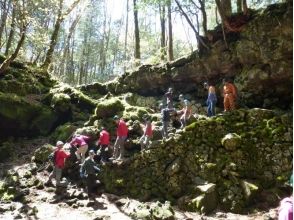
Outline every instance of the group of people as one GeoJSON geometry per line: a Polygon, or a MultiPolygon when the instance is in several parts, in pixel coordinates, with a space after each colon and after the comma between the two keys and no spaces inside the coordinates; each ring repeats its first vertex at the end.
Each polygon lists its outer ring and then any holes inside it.
{"type": "MultiPolygon", "coordinates": [[[[66,183],[61,181],[62,173],[63,168],[64,170],[66,159],[70,157],[70,152],[64,149],[64,146],[67,145],[74,149],[77,160],[77,162],[80,166],[80,177],[86,180],[86,184],[89,198],[93,198],[94,191],[96,179],[96,172],[101,171],[95,159],[98,153],[94,150],[89,148],[88,143],[91,137],[84,135],[74,135],[72,139],[69,143],[65,144],[61,141],[57,141],[56,148],[53,153],[53,170],[50,174],[48,179],[45,185],[49,186],[53,185],[52,180],[54,177],[56,181],[56,187],[62,187],[66,186],[66,183]],[[89,156],[86,158],[87,151],[89,156]]],[[[111,161],[119,161],[124,159],[125,155],[125,150],[124,146],[128,136],[128,127],[125,121],[117,116],[114,116],[114,120],[117,125],[116,136],[117,136],[113,148],[113,152],[112,157],[109,158],[107,149],[110,147],[110,135],[106,128],[102,127],[99,136],[97,143],[96,142],[97,146],[100,146],[99,151],[101,159],[101,164],[111,161]]],[[[140,139],[141,149],[145,149],[150,144],[150,140],[153,132],[151,121],[151,117],[146,114],[143,118],[145,122],[143,129],[143,134],[140,139]]]]}
{"type": "MultiPolygon", "coordinates": [[[[85,135],[75,135],[68,144],[74,149],[78,164],[80,164],[80,175],[82,178],[86,177],[88,191],[91,192],[93,187],[93,183],[95,178],[95,172],[99,172],[100,169],[96,163],[95,158],[97,154],[94,149],[89,149],[88,143],[91,138],[85,135]],[[88,158],[86,158],[86,153],[89,152],[88,158]]],[[[97,142],[97,146],[100,146],[99,151],[102,164],[111,161],[119,161],[125,159],[125,148],[124,146],[128,136],[128,127],[125,121],[117,116],[114,116],[114,120],[117,126],[115,143],[113,147],[113,154],[109,159],[109,154],[107,150],[110,146],[110,134],[103,126],[99,134],[99,138],[97,142]]],[[[162,128],[161,130],[163,139],[168,138],[168,127],[172,116],[178,117],[181,124],[181,128],[185,127],[192,113],[191,103],[181,94],[179,98],[181,109],[177,111],[174,107],[173,98],[173,91],[171,87],[164,95],[165,99],[165,104],[160,104],[162,128]]],[[[70,156],[70,153],[63,149],[64,144],[61,140],[56,143],[56,149],[54,152],[54,168],[48,179],[47,184],[52,184],[52,178],[55,177],[56,181],[56,186],[61,186],[65,183],[61,183],[62,170],[65,164],[65,160],[70,156]]],[[[223,94],[224,98],[224,111],[235,110],[235,101],[237,97],[237,90],[233,83],[224,80],[223,94]]],[[[151,117],[148,115],[144,115],[143,135],[140,139],[141,150],[147,149],[150,144],[153,132],[151,117]]],[[[210,117],[215,115],[215,106],[217,101],[216,90],[213,84],[204,83],[204,87],[208,90],[207,105],[207,115],[210,117]]]]}
{"type": "MultiPolygon", "coordinates": [[[[160,104],[161,113],[162,131],[162,135],[163,139],[167,138],[168,134],[168,126],[171,119],[171,115],[176,116],[180,116],[181,129],[186,126],[188,120],[192,114],[192,110],[190,102],[180,93],[179,98],[181,110],[177,111],[174,107],[173,100],[173,89],[169,88],[167,92],[164,95],[164,102],[160,104]]],[[[223,82],[224,112],[230,111],[235,109],[236,107],[237,93],[237,89],[235,85],[227,79],[224,79],[223,82]]],[[[207,107],[207,116],[210,117],[215,116],[216,113],[215,109],[217,101],[216,91],[215,87],[212,83],[206,82],[204,84],[204,88],[208,90],[208,96],[206,101],[207,107]]]]}

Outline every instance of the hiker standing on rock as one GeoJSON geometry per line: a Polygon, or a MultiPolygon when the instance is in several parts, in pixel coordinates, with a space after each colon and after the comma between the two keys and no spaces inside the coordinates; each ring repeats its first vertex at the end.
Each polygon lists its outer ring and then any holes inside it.
{"type": "Polygon", "coordinates": [[[143,131],[144,131],[143,135],[140,139],[141,150],[142,150],[149,146],[151,137],[152,137],[153,130],[152,129],[151,117],[150,116],[146,116],[142,119],[144,119],[145,123],[143,131]]]}
{"type": "Polygon", "coordinates": [[[87,158],[81,166],[80,173],[81,178],[86,178],[87,191],[89,199],[93,198],[94,200],[95,196],[95,192],[96,178],[96,172],[100,172],[100,170],[94,160],[95,153],[94,150],[90,150],[89,152],[89,156],[87,158]]]}
{"type": "Polygon", "coordinates": [[[166,103],[168,107],[168,108],[172,109],[173,107],[173,92],[172,88],[169,88],[167,92],[166,92],[164,96],[166,97],[166,103]]]}
{"type": "Polygon", "coordinates": [[[208,91],[208,97],[206,101],[207,107],[208,105],[207,109],[207,113],[208,117],[216,116],[215,115],[215,107],[217,100],[215,88],[214,86],[206,82],[204,84],[205,89],[209,90],[208,91]]]}
{"type": "Polygon", "coordinates": [[[109,147],[110,140],[110,136],[109,134],[103,126],[101,129],[101,130],[99,139],[97,143],[98,146],[100,146],[101,160],[102,163],[104,163],[108,161],[106,149],[109,147]]]}
{"type": "Polygon", "coordinates": [[[54,152],[53,160],[54,164],[54,167],[52,172],[50,173],[49,178],[45,184],[47,186],[53,185],[52,183],[52,179],[55,178],[56,182],[56,187],[63,186],[65,185],[62,182],[61,184],[62,170],[64,167],[65,163],[65,159],[69,157],[70,155],[70,154],[64,151],[63,148],[64,143],[61,141],[57,141],[56,145],[57,149],[54,152]]]}
{"type": "Polygon", "coordinates": [[[187,120],[190,118],[191,114],[192,111],[190,102],[186,99],[184,101],[184,108],[180,111],[182,112],[182,116],[180,118],[181,125],[181,129],[185,127],[187,123],[187,120]]]}
{"type": "Polygon", "coordinates": [[[235,110],[236,106],[235,104],[237,97],[237,90],[234,84],[229,82],[228,78],[223,80],[224,85],[223,89],[224,103],[224,110],[225,112],[233,110],[235,110]]]}
{"type": "Polygon", "coordinates": [[[117,115],[113,117],[117,125],[117,137],[115,142],[114,147],[113,157],[109,159],[116,160],[123,160],[125,152],[124,145],[128,135],[128,128],[126,124],[123,119],[120,119],[117,115]]]}
{"type": "Polygon", "coordinates": [[[85,155],[88,149],[88,145],[87,142],[90,138],[90,137],[83,135],[75,135],[71,141],[69,145],[77,147],[77,151],[75,153],[77,157],[78,160],[82,163],[83,163],[85,159],[85,155]]]}
{"type": "Polygon", "coordinates": [[[167,138],[168,136],[168,128],[170,121],[170,113],[175,111],[175,109],[165,108],[163,104],[161,102],[160,106],[161,112],[162,130],[162,135],[163,139],[167,138]]]}

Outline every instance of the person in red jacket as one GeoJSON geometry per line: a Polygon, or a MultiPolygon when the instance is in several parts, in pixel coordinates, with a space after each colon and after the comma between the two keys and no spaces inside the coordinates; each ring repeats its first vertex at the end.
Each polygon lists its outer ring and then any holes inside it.
{"type": "Polygon", "coordinates": [[[56,187],[61,186],[63,186],[63,184],[61,184],[62,171],[64,167],[65,163],[65,159],[69,157],[70,155],[69,153],[64,151],[63,148],[64,143],[61,141],[57,141],[56,147],[57,147],[55,151],[54,152],[54,168],[52,172],[50,173],[48,181],[47,180],[46,185],[52,185],[52,180],[55,176],[56,183],[56,187]]]}
{"type": "Polygon", "coordinates": [[[128,129],[126,124],[123,119],[120,119],[117,115],[113,117],[117,125],[117,137],[115,142],[114,147],[113,157],[109,159],[116,160],[120,160],[124,159],[124,154],[125,150],[124,148],[124,144],[127,138],[128,134],[128,129]]]}
{"type": "Polygon", "coordinates": [[[106,148],[108,148],[110,141],[110,136],[109,134],[103,126],[101,129],[101,130],[99,139],[97,143],[98,146],[100,146],[101,158],[101,162],[104,163],[108,161],[107,155],[106,148]]]}
{"type": "Polygon", "coordinates": [[[143,118],[145,122],[145,125],[143,131],[144,131],[143,135],[140,139],[141,150],[142,150],[149,146],[151,137],[152,137],[153,130],[152,129],[151,117],[150,116],[146,116],[143,118]]]}

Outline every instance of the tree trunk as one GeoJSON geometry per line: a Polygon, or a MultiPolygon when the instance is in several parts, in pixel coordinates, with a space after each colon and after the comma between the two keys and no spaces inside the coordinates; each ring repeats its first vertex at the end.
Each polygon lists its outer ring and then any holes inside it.
{"type": "Polygon", "coordinates": [[[165,43],[166,42],[165,35],[166,30],[164,29],[166,29],[165,24],[165,5],[161,3],[159,3],[159,7],[160,21],[161,31],[161,35],[160,52],[160,57],[162,61],[164,61],[166,56],[165,43]]]}
{"type": "Polygon", "coordinates": [[[226,17],[226,12],[220,0],[215,0],[220,16],[222,21],[224,25],[224,27],[226,27],[229,31],[236,32],[240,30],[236,28],[234,28],[232,27],[229,21],[227,15],[226,17]]]}
{"type": "Polygon", "coordinates": [[[67,36],[64,48],[62,60],[61,65],[60,76],[64,75],[64,72],[66,68],[67,61],[68,55],[70,51],[70,41],[72,37],[75,30],[76,26],[78,23],[81,17],[81,14],[79,14],[74,20],[71,25],[69,29],[69,32],[67,36]]]}
{"type": "Polygon", "coordinates": [[[198,47],[200,50],[201,46],[202,46],[208,50],[209,48],[204,42],[202,38],[200,37],[199,33],[194,26],[192,22],[189,18],[187,14],[184,11],[182,7],[178,1],[179,0],[175,0],[176,3],[179,8],[179,9],[194,32],[195,34],[196,39],[198,43],[198,47]]]}
{"type": "Polygon", "coordinates": [[[126,24],[125,35],[124,50],[124,72],[126,72],[126,68],[127,52],[127,47],[128,31],[128,18],[129,4],[129,0],[127,0],[126,11],[127,15],[126,13],[126,24]]]}
{"type": "Polygon", "coordinates": [[[232,15],[232,11],[231,0],[221,0],[221,3],[223,11],[226,17],[230,17],[232,15]]]}
{"type": "Polygon", "coordinates": [[[200,5],[200,9],[202,13],[202,21],[203,19],[202,23],[203,31],[205,36],[207,36],[207,14],[205,8],[205,0],[198,0],[200,5]]]}
{"type": "Polygon", "coordinates": [[[15,6],[13,3],[12,13],[11,26],[7,42],[6,47],[5,53],[3,53],[7,56],[9,54],[9,50],[11,46],[14,36],[15,30],[16,20],[15,16],[16,18],[16,11],[15,6]]]}
{"type": "Polygon", "coordinates": [[[1,23],[0,24],[0,47],[1,49],[2,41],[2,37],[3,33],[6,23],[9,7],[10,1],[8,3],[7,0],[3,0],[5,1],[3,2],[1,7],[2,7],[1,23]]]}
{"type": "Polygon", "coordinates": [[[243,10],[243,14],[246,15],[248,14],[248,10],[247,1],[245,0],[242,1],[243,10]]]}
{"type": "Polygon", "coordinates": [[[67,11],[63,13],[63,6],[64,0],[59,0],[59,4],[58,13],[56,21],[54,25],[54,29],[50,39],[50,43],[48,51],[47,51],[45,60],[42,66],[42,68],[46,68],[46,70],[52,61],[52,58],[55,47],[57,43],[58,35],[61,25],[61,24],[64,20],[66,15],[68,15],[75,7],[79,2],[81,0],[78,0],[74,1],[67,11]]]}
{"type": "Polygon", "coordinates": [[[168,61],[170,61],[174,60],[173,49],[173,38],[172,25],[171,8],[171,0],[168,0],[167,4],[169,5],[167,5],[168,11],[168,61]]]}
{"type": "Polygon", "coordinates": [[[10,65],[13,60],[14,62],[14,60],[17,56],[19,52],[19,51],[23,44],[25,39],[26,33],[26,26],[25,26],[22,31],[21,34],[20,40],[18,42],[15,50],[13,54],[3,62],[0,66],[0,75],[4,74],[4,73],[6,70],[10,65]]]}
{"type": "Polygon", "coordinates": [[[136,60],[135,62],[137,66],[138,65],[140,64],[140,43],[139,28],[138,19],[138,15],[137,0],[133,0],[133,4],[134,10],[133,8],[134,14],[134,21],[135,29],[134,27],[135,41],[135,51],[134,56],[136,60]]]}
{"type": "Polygon", "coordinates": [[[51,36],[50,41],[49,48],[46,54],[45,60],[42,66],[43,69],[44,67],[46,70],[52,61],[52,58],[55,47],[57,43],[57,40],[60,27],[63,20],[64,19],[62,15],[63,1],[65,0],[59,0],[59,5],[57,18],[54,25],[53,32],[51,36]]]}
{"type": "Polygon", "coordinates": [[[242,13],[242,0],[237,0],[237,13],[242,13]]]}

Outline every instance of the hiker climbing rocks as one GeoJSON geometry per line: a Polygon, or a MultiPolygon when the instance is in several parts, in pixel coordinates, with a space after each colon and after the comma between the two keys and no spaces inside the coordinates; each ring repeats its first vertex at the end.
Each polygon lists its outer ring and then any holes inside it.
{"type": "Polygon", "coordinates": [[[166,92],[164,96],[166,97],[166,101],[167,107],[171,109],[172,107],[173,109],[173,92],[172,88],[169,88],[167,92],[166,92]]]}
{"type": "Polygon", "coordinates": [[[184,101],[184,107],[181,111],[182,114],[180,118],[181,125],[181,129],[185,127],[188,119],[190,118],[192,111],[190,102],[186,99],[184,101]]]}
{"type": "Polygon", "coordinates": [[[70,154],[64,151],[63,148],[64,143],[61,141],[57,141],[56,146],[57,147],[55,151],[54,152],[54,167],[52,172],[50,173],[49,178],[45,184],[47,186],[53,185],[52,183],[52,179],[55,178],[56,182],[56,187],[63,186],[66,184],[61,182],[62,172],[63,167],[64,169],[65,159],[67,158],[71,155],[70,154]]]}
{"type": "Polygon", "coordinates": [[[223,89],[224,103],[224,111],[226,112],[232,110],[234,110],[236,108],[235,104],[237,97],[237,90],[234,84],[229,82],[227,79],[224,79],[223,81],[224,85],[223,89]]]}
{"type": "Polygon", "coordinates": [[[152,129],[151,117],[150,116],[146,116],[142,119],[144,119],[145,123],[143,131],[144,131],[143,135],[140,139],[141,150],[142,150],[149,146],[151,137],[152,137],[153,130],[152,129]]]}
{"type": "Polygon", "coordinates": [[[208,96],[206,101],[207,107],[208,105],[207,109],[207,113],[208,117],[216,116],[215,115],[215,107],[217,100],[215,88],[213,85],[206,82],[204,84],[204,88],[208,90],[208,96]]]}
{"type": "Polygon", "coordinates": [[[80,170],[80,174],[81,178],[86,178],[87,191],[89,199],[94,198],[95,198],[95,194],[96,176],[96,172],[100,172],[100,170],[97,164],[95,163],[94,158],[95,154],[94,150],[90,150],[89,152],[89,156],[87,158],[81,166],[80,170]]]}
{"type": "Polygon", "coordinates": [[[102,126],[99,139],[97,143],[98,146],[100,146],[100,148],[101,162],[104,163],[108,161],[107,152],[106,150],[108,149],[110,141],[110,136],[106,129],[103,127],[102,126]]]}
{"type": "Polygon", "coordinates": [[[170,113],[175,111],[175,109],[165,108],[163,104],[161,102],[160,106],[161,112],[162,130],[162,135],[163,139],[167,138],[168,136],[168,128],[170,121],[170,113]]]}
{"type": "Polygon", "coordinates": [[[117,137],[115,142],[114,147],[113,157],[109,159],[116,160],[120,160],[124,159],[124,154],[125,152],[124,145],[128,135],[128,129],[126,124],[123,119],[120,119],[117,115],[113,117],[117,125],[117,137]]]}
{"type": "Polygon", "coordinates": [[[77,151],[75,153],[77,157],[78,160],[82,163],[83,163],[85,159],[85,155],[88,149],[88,145],[87,142],[90,138],[90,137],[83,135],[79,135],[79,134],[74,136],[70,143],[71,146],[73,146],[77,147],[77,151]]]}

